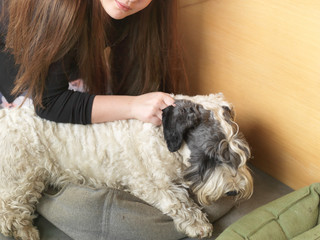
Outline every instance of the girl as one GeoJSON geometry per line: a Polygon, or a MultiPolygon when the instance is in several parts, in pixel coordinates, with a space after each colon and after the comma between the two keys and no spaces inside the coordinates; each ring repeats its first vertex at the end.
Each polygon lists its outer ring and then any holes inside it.
{"type": "MultiPolygon", "coordinates": [[[[159,125],[161,124],[161,110],[175,102],[168,93],[180,91],[185,84],[186,80],[176,35],[176,20],[177,0],[172,0],[0,0],[1,13],[0,30],[0,91],[10,104],[21,93],[32,98],[37,113],[40,117],[58,122],[81,124],[86,124],[133,118],[159,125]],[[82,79],[86,92],[78,92],[68,89],[69,82],[82,79]]],[[[154,209],[126,193],[110,189],[95,190],[78,186],[69,185],[54,196],[46,193],[38,205],[38,211],[65,232],[68,236],[56,232],[54,237],[61,239],[125,239],[177,239],[183,236],[175,232],[171,219],[167,218],[154,209]],[[117,223],[121,223],[121,228],[117,228],[117,223]],[[161,228],[157,227],[161,221],[161,228]]],[[[42,236],[51,231],[43,230],[42,236]]]]}
{"type": "Polygon", "coordinates": [[[178,45],[175,27],[177,2],[162,0],[103,0],[99,1],[63,0],[1,0],[2,9],[1,32],[1,47],[5,50],[1,52],[0,90],[7,99],[11,100],[20,93],[24,92],[33,99],[37,114],[42,117],[53,121],[86,124],[133,118],[157,125],[161,124],[161,110],[167,106],[173,104],[173,99],[166,92],[175,92],[181,90],[181,86],[185,86],[185,76],[178,45]],[[87,91],[83,93],[68,90],[69,82],[79,78],[83,79],[87,91]]]}

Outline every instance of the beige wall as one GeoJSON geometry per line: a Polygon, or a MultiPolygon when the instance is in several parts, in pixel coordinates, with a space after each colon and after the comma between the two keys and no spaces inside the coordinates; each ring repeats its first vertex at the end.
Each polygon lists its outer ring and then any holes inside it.
{"type": "Polygon", "coordinates": [[[219,92],[223,92],[228,100],[234,104],[237,114],[237,120],[250,143],[254,154],[253,164],[290,186],[296,189],[314,182],[320,181],[320,0],[180,0],[180,26],[187,65],[187,69],[191,82],[192,94],[203,94],[219,92]]]}

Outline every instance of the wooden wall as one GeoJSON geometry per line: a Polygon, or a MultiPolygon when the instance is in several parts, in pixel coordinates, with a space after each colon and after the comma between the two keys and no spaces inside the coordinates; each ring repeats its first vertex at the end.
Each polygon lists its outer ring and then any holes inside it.
{"type": "Polygon", "coordinates": [[[190,78],[192,94],[202,94],[223,92],[228,100],[234,104],[237,114],[237,121],[252,147],[254,157],[251,163],[288,185],[296,189],[309,184],[320,181],[320,0],[180,0],[180,27],[188,73],[190,78]]]}

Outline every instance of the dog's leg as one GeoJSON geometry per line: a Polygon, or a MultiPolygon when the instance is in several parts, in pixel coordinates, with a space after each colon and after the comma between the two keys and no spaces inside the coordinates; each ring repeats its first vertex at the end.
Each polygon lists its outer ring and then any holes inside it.
{"type": "Polygon", "coordinates": [[[48,175],[47,169],[51,168],[51,164],[45,161],[48,157],[48,152],[43,145],[37,134],[39,131],[37,130],[38,124],[31,119],[27,114],[23,115],[23,111],[19,112],[3,112],[2,118],[0,117],[0,185],[0,229],[1,233],[7,236],[12,236],[16,239],[25,240],[40,240],[38,231],[32,224],[35,217],[34,211],[43,190],[45,186],[44,181],[48,175]]]}
{"type": "Polygon", "coordinates": [[[20,172],[16,171],[18,169],[8,169],[6,172],[6,180],[1,176],[0,191],[0,227],[1,233],[7,236],[12,236],[16,239],[27,240],[38,240],[40,239],[38,230],[33,225],[33,219],[36,217],[34,213],[36,205],[44,188],[43,176],[46,174],[43,172],[42,176],[34,168],[34,172],[30,172],[30,169],[24,172],[22,168],[20,172]],[[10,171],[14,172],[17,175],[9,174],[10,171]]]}
{"type": "Polygon", "coordinates": [[[186,195],[184,195],[179,197],[180,204],[174,204],[171,209],[167,209],[167,214],[173,218],[176,228],[180,231],[185,232],[188,236],[193,237],[198,237],[202,238],[205,237],[209,237],[212,235],[213,227],[207,218],[206,213],[202,212],[199,206],[191,199],[186,195]]]}
{"type": "MultiPolygon", "coordinates": [[[[131,187],[136,190],[130,192],[143,200],[159,209],[160,211],[169,216],[173,219],[175,225],[178,231],[183,232],[190,237],[207,237],[211,236],[213,228],[207,219],[206,214],[202,212],[200,208],[189,196],[187,190],[180,186],[172,184],[165,186],[160,187],[156,185],[151,182],[148,183],[144,182],[143,184],[139,184],[131,187]]],[[[139,182],[135,181],[136,182],[131,184],[136,184],[139,182]]]]}
{"type": "Polygon", "coordinates": [[[36,217],[34,213],[36,204],[41,196],[40,192],[45,188],[42,182],[32,181],[34,182],[17,182],[14,184],[10,183],[10,188],[1,189],[0,206],[0,221],[1,233],[7,236],[12,236],[16,239],[27,240],[36,240],[40,239],[38,231],[33,225],[33,219],[36,217]]]}

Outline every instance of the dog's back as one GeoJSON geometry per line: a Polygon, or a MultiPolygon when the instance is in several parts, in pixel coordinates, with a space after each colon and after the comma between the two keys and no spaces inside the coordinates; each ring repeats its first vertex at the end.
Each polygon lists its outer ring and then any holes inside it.
{"type": "Polygon", "coordinates": [[[66,124],[52,122],[42,119],[35,115],[33,108],[24,108],[0,111],[0,140],[1,138],[0,151],[11,164],[16,164],[17,161],[22,161],[29,166],[45,167],[50,173],[57,172],[57,175],[71,175],[72,178],[83,179],[80,181],[94,181],[95,185],[100,184],[115,187],[126,184],[124,179],[118,179],[122,176],[147,174],[153,168],[160,173],[164,169],[163,164],[167,164],[172,165],[172,174],[176,174],[175,168],[181,168],[181,162],[177,162],[178,154],[169,152],[163,138],[162,128],[136,120],[125,120],[106,123],[88,125],[66,124]],[[20,159],[19,153],[28,155],[20,159]],[[86,178],[81,177],[84,171],[86,178]],[[166,161],[162,161],[165,157],[166,161]],[[59,173],[56,171],[64,171],[59,173]]]}

